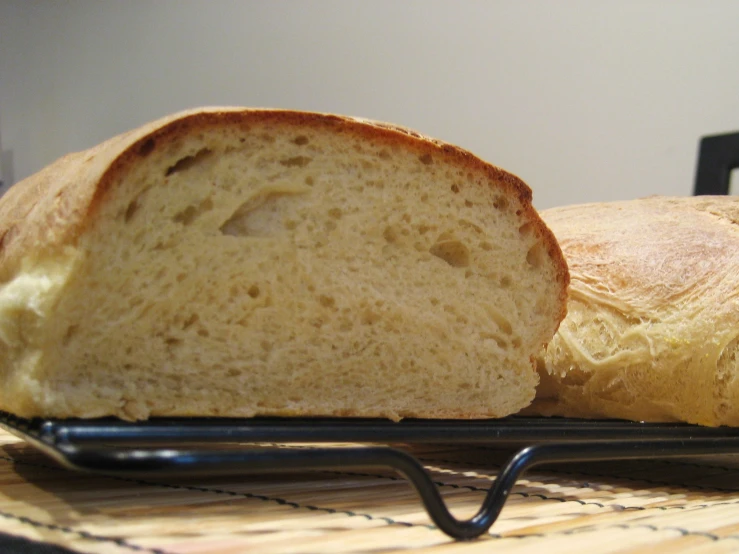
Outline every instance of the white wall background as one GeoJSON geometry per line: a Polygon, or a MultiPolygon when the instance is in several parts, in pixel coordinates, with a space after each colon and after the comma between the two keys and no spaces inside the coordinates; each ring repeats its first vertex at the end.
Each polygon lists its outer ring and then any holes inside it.
{"type": "Polygon", "coordinates": [[[82,149],[146,121],[186,107],[215,104],[285,107],[351,114],[400,123],[464,147],[522,177],[532,186],[538,208],[569,203],[631,198],[651,194],[690,195],[699,136],[739,129],[739,2],[734,0],[563,0],[553,1],[333,0],[295,1],[177,0],[0,0],[0,128],[5,178],[20,180],[68,151],[82,149]]]}

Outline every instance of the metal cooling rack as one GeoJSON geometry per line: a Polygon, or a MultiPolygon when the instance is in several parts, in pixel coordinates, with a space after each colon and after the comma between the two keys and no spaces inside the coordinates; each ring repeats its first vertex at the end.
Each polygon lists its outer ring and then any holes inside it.
{"type": "Polygon", "coordinates": [[[710,456],[739,453],[739,429],[702,427],[680,424],[653,424],[605,420],[596,421],[553,418],[512,418],[468,421],[406,420],[398,423],[382,420],[346,419],[196,419],[174,418],[132,423],[111,419],[85,420],[25,420],[0,411],[0,426],[25,440],[70,469],[126,477],[162,476],[206,476],[356,468],[390,468],[406,477],[416,490],[431,519],[444,532],[455,539],[472,539],[486,532],[497,519],[514,484],[525,471],[536,465],[552,463],[710,456]],[[513,453],[496,478],[476,515],[466,521],[453,516],[421,463],[411,455],[387,444],[430,444],[482,444],[511,448],[513,453]],[[262,446],[234,447],[238,443],[311,443],[310,449],[288,449],[262,446]],[[368,443],[376,446],[321,447],[327,443],[368,443]]]}

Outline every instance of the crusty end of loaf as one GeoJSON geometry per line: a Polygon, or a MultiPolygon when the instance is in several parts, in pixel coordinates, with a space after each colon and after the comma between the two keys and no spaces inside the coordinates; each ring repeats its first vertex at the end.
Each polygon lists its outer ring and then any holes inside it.
{"type": "Polygon", "coordinates": [[[568,314],[556,335],[538,360],[542,380],[529,413],[575,417],[603,417],[650,421],[682,421],[705,425],[739,425],[739,329],[739,197],[653,197],[631,201],[582,205],[546,210],[541,214],[559,240],[569,264],[572,278],[568,314]]]}
{"type": "Polygon", "coordinates": [[[162,415],[187,416],[317,415],[403,417],[495,417],[513,413],[531,401],[537,379],[530,358],[551,337],[563,315],[568,273],[556,241],[531,207],[531,192],[519,179],[455,147],[391,126],[336,116],[274,110],[208,109],[180,114],[116,138],[86,153],[78,153],[23,184],[0,212],[14,215],[3,243],[0,312],[7,322],[0,335],[3,358],[1,407],[24,416],[91,417],[111,414],[132,420],[162,415]],[[39,221],[52,223],[39,232],[39,221]]]}

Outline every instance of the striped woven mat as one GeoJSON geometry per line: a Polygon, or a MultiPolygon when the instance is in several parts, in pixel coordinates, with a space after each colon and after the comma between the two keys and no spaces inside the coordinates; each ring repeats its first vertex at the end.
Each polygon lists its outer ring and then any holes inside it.
{"type": "MultiPolygon", "coordinates": [[[[596,463],[538,467],[526,474],[516,485],[498,521],[484,537],[468,542],[455,542],[433,526],[410,484],[392,472],[326,471],[290,475],[140,480],[86,475],[65,470],[16,437],[0,430],[0,532],[64,546],[80,553],[303,553],[476,552],[517,553],[600,552],[637,553],[658,551],[674,553],[739,552],[739,458],[724,456],[715,459],[596,463]]],[[[426,446],[410,450],[428,469],[456,517],[468,517],[475,513],[508,453],[488,447],[426,446]]]]}

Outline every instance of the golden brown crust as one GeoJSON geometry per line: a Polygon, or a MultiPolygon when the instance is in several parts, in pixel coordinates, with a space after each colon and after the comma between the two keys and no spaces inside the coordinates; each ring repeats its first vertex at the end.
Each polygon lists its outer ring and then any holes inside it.
{"type": "Polygon", "coordinates": [[[298,126],[331,128],[336,132],[353,133],[371,139],[418,149],[419,154],[440,155],[464,168],[483,172],[521,202],[523,212],[519,216],[531,224],[536,235],[541,238],[557,268],[557,279],[562,285],[562,303],[563,307],[569,278],[566,263],[555,238],[531,205],[532,190],[517,177],[484,161],[465,150],[396,125],[336,115],[285,110],[215,107],[189,110],[168,116],[113,138],[91,149],[65,156],[38,173],[15,185],[0,201],[0,283],[8,281],[17,271],[23,257],[43,245],[46,250],[53,250],[75,242],[96,205],[103,200],[106,191],[127,166],[153,150],[158,142],[172,140],[195,129],[221,125],[246,127],[257,122],[287,123],[298,126]]]}

